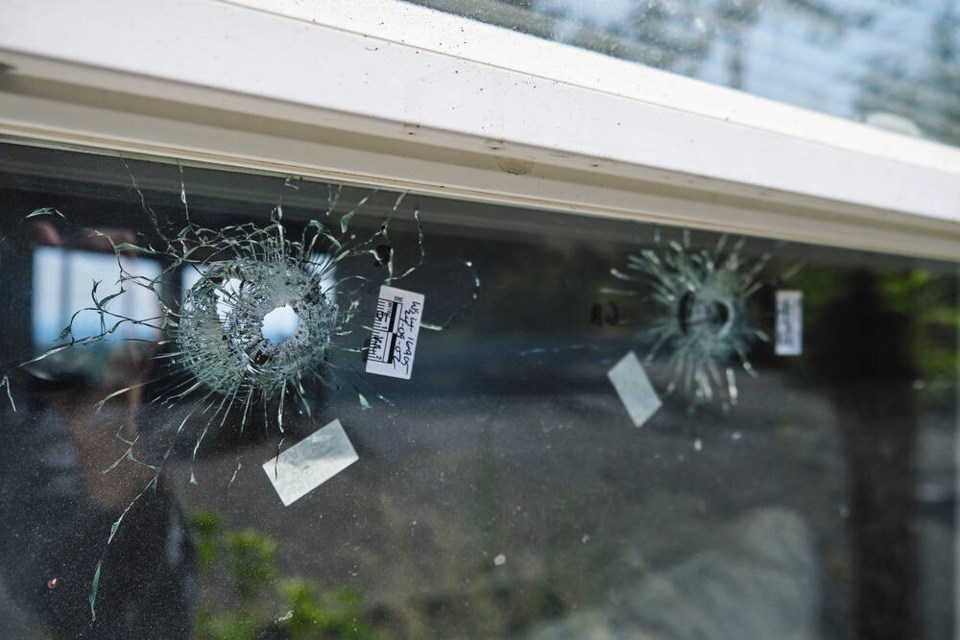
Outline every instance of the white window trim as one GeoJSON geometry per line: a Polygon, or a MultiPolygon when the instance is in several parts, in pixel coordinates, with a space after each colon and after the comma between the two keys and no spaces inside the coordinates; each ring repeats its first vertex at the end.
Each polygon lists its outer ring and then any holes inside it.
{"type": "Polygon", "coordinates": [[[956,259],[960,254],[960,149],[880,131],[391,0],[317,3],[308,15],[294,0],[235,0],[258,8],[213,0],[128,1],[7,0],[0,8],[0,114],[0,135],[108,148],[528,206],[637,219],[881,251],[956,259]]]}

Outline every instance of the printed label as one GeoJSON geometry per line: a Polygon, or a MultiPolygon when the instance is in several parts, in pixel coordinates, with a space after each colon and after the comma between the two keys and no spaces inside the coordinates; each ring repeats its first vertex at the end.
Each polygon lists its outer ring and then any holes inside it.
{"type": "Polygon", "coordinates": [[[381,285],[367,356],[366,372],[381,375],[406,379],[410,379],[424,304],[424,295],[399,289],[381,285]]]}
{"type": "Polygon", "coordinates": [[[340,472],[359,459],[339,420],[335,420],[263,464],[263,468],[284,505],[288,506],[340,472]]]}
{"type": "Polygon", "coordinates": [[[802,292],[782,290],[776,292],[776,329],[775,354],[785,356],[797,356],[802,354],[802,324],[803,320],[802,303],[802,292]]]}
{"type": "Polygon", "coordinates": [[[630,351],[614,367],[609,370],[608,376],[636,427],[642,426],[662,406],[662,402],[651,384],[645,371],[634,352],[630,351]]]}

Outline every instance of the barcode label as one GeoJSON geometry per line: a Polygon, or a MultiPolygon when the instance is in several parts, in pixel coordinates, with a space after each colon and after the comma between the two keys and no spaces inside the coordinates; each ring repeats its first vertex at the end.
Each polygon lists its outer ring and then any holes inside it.
{"type": "Polygon", "coordinates": [[[786,356],[796,356],[802,354],[802,341],[803,337],[802,324],[803,320],[802,301],[802,292],[782,290],[776,292],[776,331],[775,354],[786,356]]]}
{"type": "Polygon", "coordinates": [[[380,289],[367,355],[366,372],[381,375],[406,379],[411,377],[424,303],[424,295],[383,285],[380,289]]]}

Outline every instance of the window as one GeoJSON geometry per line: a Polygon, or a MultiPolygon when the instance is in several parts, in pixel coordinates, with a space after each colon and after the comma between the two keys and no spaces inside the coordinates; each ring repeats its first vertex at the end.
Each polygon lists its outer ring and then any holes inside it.
{"type": "Polygon", "coordinates": [[[3,470],[3,629],[9,637],[398,637],[787,637],[950,637],[956,625],[956,392],[959,157],[956,149],[815,114],[393,0],[310,7],[281,2],[182,2],[154,8],[103,0],[82,8],[70,3],[0,7],[2,182],[0,298],[7,310],[0,341],[2,424],[9,425],[3,470]],[[37,346],[35,328],[60,324],[56,346],[37,346]],[[63,266],[80,255],[110,271],[63,266]],[[78,27],[51,34],[50,16],[78,27]],[[66,299],[64,283],[91,282],[66,299]],[[60,303],[81,315],[63,324],[60,303]]]}
{"type": "Polygon", "coordinates": [[[948,636],[952,627],[957,277],[949,263],[478,204],[116,157],[6,145],[4,180],[3,300],[15,313],[5,321],[6,424],[4,581],[10,634],[71,636],[88,629],[112,637],[238,637],[267,633],[297,635],[555,637],[559,634],[652,634],[681,639],[688,628],[734,628],[738,637],[897,635],[948,636]],[[33,360],[28,335],[55,313],[63,281],[41,276],[72,242],[102,238],[123,287],[90,279],[86,298],[67,301],[80,314],[48,356],[33,360]],[[425,296],[411,379],[371,375],[366,367],[381,283],[425,296]],[[295,310],[294,331],[268,336],[268,306],[295,310]],[[327,257],[336,262],[335,288],[323,279],[327,257]]]}

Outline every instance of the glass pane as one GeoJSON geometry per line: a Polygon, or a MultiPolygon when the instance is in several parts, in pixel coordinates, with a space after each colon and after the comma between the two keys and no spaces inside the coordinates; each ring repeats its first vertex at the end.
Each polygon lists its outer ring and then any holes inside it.
{"type": "Polygon", "coordinates": [[[910,135],[923,137],[953,145],[960,145],[960,5],[954,0],[837,0],[830,2],[803,0],[618,0],[610,2],[588,2],[581,0],[406,0],[429,7],[743,91],[748,93],[910,135]]]}
{"type": "Polygon", "coordinates": [[[1,423],[6,437],[0,456],[0,636],[7,638],[731,638],[951,638],[954,626],[958,277],[953,264],[556,213],[446,200],[306,180],[9,144],[0,147],[1,423]]]}

